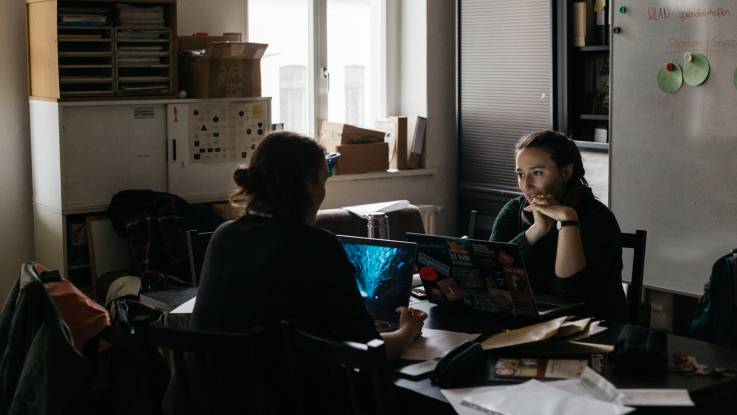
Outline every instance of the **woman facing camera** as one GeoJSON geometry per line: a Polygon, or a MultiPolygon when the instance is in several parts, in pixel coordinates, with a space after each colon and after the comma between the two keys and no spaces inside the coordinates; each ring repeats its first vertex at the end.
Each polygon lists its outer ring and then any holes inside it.
{"type": "MultiPolygon", "coordinates": [[[[324,150],[315,140],[293,133],[280,131],[268,135],[254,152],[248,168],[240,168],[234,172],[234,179],[239,188],[234,200],[244,203],[245,214],[237,220],[223,224],[214,233],[204,259],[198,295],[192,318],[192,328],[207,330],[244,331],[255,325],[278,330],[280,320],[292,318],[298,328],[329,338],[365,342],[379,337],[372,318],[366,309],[354,278],[354,270],[337,238],[327,231],[312,225],[326,192],[325,185],[328,173],[324,150]]],[[[393,359],[420,334],[425,316],[421,311],[399,308],[400,326],[397,331],[382,334],[388,359],[393,359]]]]}
{"type": "Polygon", "coordinates": [[[537,293],[549,294],[570,301],[581,301],[585,303],[586,311],[597,317],[622,321],[626,320],[626,303],[621,278],[622,265],[618,223],[610,210],[595,198],[584,177],[585,173],[580,153],[575,143],[563,134],[552,131],[539,131],[522,137],[516,145],[516,174],[521,196],[510,201],[502,208],[493,225],[491,240],[514,243],[519,246],[528,269],[533,290],[537,293]]]}

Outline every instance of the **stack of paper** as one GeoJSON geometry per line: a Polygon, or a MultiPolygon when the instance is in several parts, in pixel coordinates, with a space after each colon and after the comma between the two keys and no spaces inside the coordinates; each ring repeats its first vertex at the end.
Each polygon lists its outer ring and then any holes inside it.
{"type": "Polygon", "coordinates": [[[110,12],[110,8],[106,7],[71,6],[70,6],[63,6],[59,8],[59,19],[62,26],[77,26],[94,27],[107,25],[110,12]]]}
{"type": "Polygon", "coordinates": [[[151,28],[165,27],[164,11],[163,7],[159,6],[151,7],[139,7],[123,4],[119,4],[118,6],[120,26],[128,27],[151,28]]]}
{"type": "Polygon", "coordinates": [[[531,380],[522,384],[509,387],[501,391],[493,391],[470,396],[463,399],[462,404],[484,413],[495,414],[535,415],[554,414],[594,414],[603,415],[607,414],[616,415],[625,414],[635,409],[618,404],[596,399],[590,396],[573,394],[553,386],[535,380],[531,380]]]}
{"type": "Polygon", "coordinates": [[[461,415],[498,414],[539,415],[564,413],[569,414],[624,414],[635,410],[629,406],[694,406],[686,390],[640,390],[617,389],[599,374],[587,368],[578,379],[574,379],[544,383],[534,380],[513,386],[492,386],[473,388],[442,390],[443,394],[457,412],[461,415]]]}

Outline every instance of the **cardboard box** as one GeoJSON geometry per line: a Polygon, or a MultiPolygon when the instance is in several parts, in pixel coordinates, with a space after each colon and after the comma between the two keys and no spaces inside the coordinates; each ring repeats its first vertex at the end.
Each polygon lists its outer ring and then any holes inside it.
{"type": "Polygon", "coordinates": [[[224,33],[218,36],[201,35],[185,36],[178,36],[178,52],[180,53],[193,50],[205,49],[210,42],[222,42],[226,41],[233,42],[241,42],[242,38],[242,34],[239,32],[235,32],[231,33],[224,33]]]}
{"type": "Polygon", "coordinates": [[[323,121],[321,127],[318,141],[330,152],[338,151],[336,146],[346,144],[366,144],[383,142],[385,138],[385,132],[356,127],[352,125],[323,121]]]}
{"type": "Polygon", "coordinates": [[[345,174],[356,174],[380,171],[385,171],[389,168],[388,149],[388,143],[380,142],[381,143],[359,144],[346,144],[336,146],[336,151],[340,153],[341,155],[336,164],[336,175],[345,174]]]}
{"type": "Polygon", "coordinates": [[[251,97],[261,97],[261,83],[260,60],[268,45],[262,44],[242,42],[218,41],[213,42],[206,39],[195,39],[200,37],[196,36],[186,40],[180,40],[180,47],[187,46],[201,46],[201,42],[207,42],[203,53],[192,53],[193,48],[186,50],[180,54],[180,89],[187,91],[187,96],[191,98],[251,97]]]}

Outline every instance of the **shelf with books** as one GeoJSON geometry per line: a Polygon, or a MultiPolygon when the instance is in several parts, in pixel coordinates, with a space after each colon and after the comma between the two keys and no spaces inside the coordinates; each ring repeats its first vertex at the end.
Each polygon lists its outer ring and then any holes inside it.
{"type": "Polygon", "coordinates": [[[610,49],[610,45],[595,45],[593,46],[588,46],[576,47],[575,51],[576,50],[583,53],[609,53],[610,49]]]}
{"type": "Polygon", "coordinates": [[[165,26],[165,16],[163,7],[141,8],[124,7],[120,5],[121,26],[117,28],[116,36],[117,66],[117,72],[120,94],[125,95],[168,95],[174,93],[174,74],[172,63],[175,59],[171,41],[174,36],[169,28],[165,26]]]}
{"type": "MultiPolygon", "coordinates": [[[[176,0],[126,0],[122,1],[106,0],[89,1],[77,0],[26,0],[29,56],[30,95],[34,97],[60,100],[131,95],[130,90],[120,91],[118,78],[145,77],[166,78],[166,88],[157,89],[150,96],[174,95],[176,88],[176,57],[174,49],[176,26],[176,0]],[[101,84],[94,88],[86,84],[101,84]]],[[[146,93],[138,93],[142,98],[146,93]]]]}
{"type": "Polygon", "coordinates": [[[555,3],[556,30],[556,85],[557,91],[555,128],[565,132],[578,142],[592,144],[585,148],[605,151],[608,147],[610,79],[609,68],[611,50],[606,18],[602,21],[602,16],[606,17],[609,13],[610,1],[591,0],[568,0],[555,3]],[[598,9],[603,3],[604,9],[598,9]]]}
{"type": "Polygon", "coordinates": [[[579,119],[583,120],[594,121],[608,121],[609,119],[609,115],[607,114],[579,114],[579,119]]]}

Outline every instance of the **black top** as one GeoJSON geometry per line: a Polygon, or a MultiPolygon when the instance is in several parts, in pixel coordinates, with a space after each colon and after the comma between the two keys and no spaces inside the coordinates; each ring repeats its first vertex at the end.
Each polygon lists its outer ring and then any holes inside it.
{"type": "Polygon", "coordinates": [[[621,257],[622,249],[619,240],[620,229],[615,217],[607,207],[596,199],[588,188],[581,187],[568,192],[563,199],[562,204],[574,207],[579,217],[580,229],[586,264],[584,269],[568,278],[559,278],[555,276],[555,261],[557,249],[558,232],[555,227],[532,247],[527,243],[524,233],[533,223],[533,217],[522,209],[528,205],[524,195],[509,201],[502,209],[495,220],[490,239],[494,241],[510,242],[519,246],[529,273],[534,292],[549,294],[571,301],[583,301],[586,305],[586,311],[597,317],[625,321],[627,315],[626,301],[621,279],[622,261],[621,257]]]}
{"type": "MultiPolygon", "coordinates": [[[[328,338],[365,342],[379,337],[355,282],[354,270],[337,238],[331,233],[313,226],[248,215],[220,226],[214,233],[205,254],[199,288],[191,322],[193,329],[243,332],[254,326],[265,327],[265,338],[255,362],[249,355],[236,359],[224,357],[212,358],[205,367],[199,360],[189,359],[186,364],[195,375],[190,377],[195,390],[215,391],[218,402],[226,401],[232,413],[292,413],[296,410],[288,392],[293,374],[289,372],[280,327],[281,319],[292,319],[297,328],[328,338]],[[266,402],[270,409],[260,412],[246,396],[254,390],[246,375],[258,377],[259,402],[266,402]],[[207,384],[202,384],[206,368],[216,368],[216,379],[207,379],[207,384]]],[[[179,390],[176,381],[172,379],[163,405],[166,414],[194,414],[207,412],[203,405],[184,405],[183,391],[179,390]]],[[[301,385],[305,397],[312,397],[309,405],[320,408],[321,403],[329,402],[325,396],[329,392],[320,381],[301,385]]],[[[315,358],[314,366],[324,362],[315,358]]]]}
{"type": "Polygon", "coordinates": [[[247,215],[235,221],[225,223],[216,230],[206,251],[198,294],[192,317],[192,328],[207,330],[242,331],[254,326],[277,327],[282,319],[293,318],[297,327],[332,339],[365,342],[379,337],[354,280],[354,268],[348,260],[340,243],[334,235],[320,228],[303,224],[247,215]]]}

